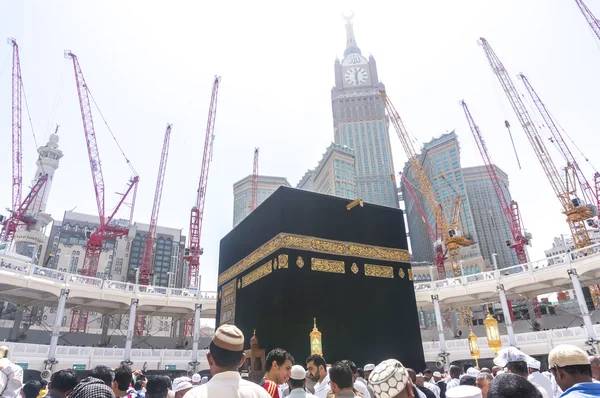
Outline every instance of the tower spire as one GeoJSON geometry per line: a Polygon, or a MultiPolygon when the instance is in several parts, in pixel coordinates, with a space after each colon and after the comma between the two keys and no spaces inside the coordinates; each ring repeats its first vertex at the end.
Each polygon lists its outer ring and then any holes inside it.
{"type": "Polygon", "coordinates": [[[355,14],[351,11],[347,14],[343,13],[342,16],[343,19],[346,20],[346,27],[347,39],[346,48],[344,52],[344,56],[347,56],[348,54],[355,53],[362,54],[359,48],[357,45],[356,40],[354,36],[353,25],[352,20],[355,14]]]}

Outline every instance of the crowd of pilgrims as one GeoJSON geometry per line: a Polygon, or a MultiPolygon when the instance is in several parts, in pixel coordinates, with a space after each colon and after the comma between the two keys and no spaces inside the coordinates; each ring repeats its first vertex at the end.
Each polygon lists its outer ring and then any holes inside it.
{"type": "Polygon", "coordinates": [[[76,372],[68,368],[54,373],[48,386],[34,380],[23,383],[21,369],[6,358],[0,359],[0,398],[113,398],[118,397],[139,398],[380,398],[549,398],[600,397],[600,358],[588,355],[581,349],[572,345],[561,345],[554,348],[548,355],[548,370],[541,372],[540,362],[514,347],[504,348],[494,359],[493,369],[465,365],[462,369],[452,364],[446,373],[425,369],[418,373],[395,359],[389,359],[377,364],[366,364],[360,368],[349,359],[329,365],[323,356],[315,354],[310,356],[301,364],[297,364],[291,354],[280,348],[270,351],[266,357],[264,378],[257,383],[250,381],[247,373],[240,373],[239,369],[246,362],[243,333],[233,325],[223,325],[217,329],[209,347],[207,358],[211,377],[202,377],[198,374],[172,379],[165,375],[147,376],[124,365],[114,369],[104,366],[96,366],[86,378],[79,380],[76,372]]]}

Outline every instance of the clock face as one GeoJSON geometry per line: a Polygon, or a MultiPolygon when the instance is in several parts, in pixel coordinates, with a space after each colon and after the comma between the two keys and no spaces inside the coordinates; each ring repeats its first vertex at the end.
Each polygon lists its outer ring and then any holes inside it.
{"type": "Polygon", "coordinates": [[[351,85],[358,85],[362,84],[366,82],[368,78],[368,74],[366,70],[361,67],[355,66],[350,68],[346,70],[345,77],[346,82],[351,85]]]}

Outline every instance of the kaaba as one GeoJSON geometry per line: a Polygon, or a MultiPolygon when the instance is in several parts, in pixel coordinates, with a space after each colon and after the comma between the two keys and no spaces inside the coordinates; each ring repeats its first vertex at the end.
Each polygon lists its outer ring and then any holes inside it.
{"type": "Polygon", "coordinates": [[[322,352],[328,363],[351,358],[359,367],[394,357],[414,369],[423,369],[425,364],[402,210],[365,203],[348,210],[350,200],[281,186],[220,241],[217,313],[217,324],[233,323],[244,332],[247,348],[254,331],[263,349],[282,348],[290,352],[301,365],[310,354],[310,335],[314,317],[322,338],[322,352]]]}

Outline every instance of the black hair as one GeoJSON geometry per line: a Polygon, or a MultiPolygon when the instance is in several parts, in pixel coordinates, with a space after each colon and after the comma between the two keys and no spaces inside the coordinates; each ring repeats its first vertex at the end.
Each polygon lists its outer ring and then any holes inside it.
{"type": "Polygon", "coordinates": [[[356,374],[357,372],[359,376],[359,377],[364,378],[364,372],[363,368],[357,368],[356,374]]]}
{"type": "Polygon", "coordinates": [[[428,368],[426,369],[421,373],[426,374],[432,374],[432,371],[428,368]]]}
{"type": "Polygon", "coordinates": [[[279,365],[277,366],[281,366],[288,360],[292,361],[291,362],[293,366],[294,362],[294,358],[286,351],[280,348],[276,348],[269,352],[266,358],[266,362],[265,369],[268,373],[271,369],[274,360],[279,365]]]}
{"type": "Polygon", "coordinates": [[[353,361],[349,360],[343,360],[339,362],[341,362],[347,365],[350,369],[353,375],[354,374],[357,372],[357,367],[355,363],[353,361]]]}
{"type": "Polygon", "coordinates": [[[466,372],[469,368],[473,367],[472,363],[468,362],[466,362],[463,367],[463,372],[466,373],[466,372]]]}
{"type": "Polygon", "coordinates": [[[118,390],[123,391],[127,391],[132,381],[133,376],[130,368],[126,365],[122,365],[114,370],[114,381],[116,381],[118,385],[118,390]]]}
{"type": "Polygon", "coordinates": [[[306,365],[308,365],[308,363],[312,361],[316,367],[323,366],[326,370],[326,362],[323,356],[316,354],[311,354],[306,360],[306,365]]]}
{"type": "Polygon", "coordinates": [[[511,362],[507,363],[506,368],[512,372],[512,373],[525,377],[529,376],[528,375],[528,367],[526,362],[524,361],[519,361],[515,362],[511,362]]]}
{"type": "Polygon", "coordinates": [[[476,378],[472,376],[464,375],[466,376],[462,376],[460,380],[460,385],[464,385],[475,386],[476,384],[476,378]]]}
{"type": "Polygon", "coordinates": [[[78,377],[76,372],[72,369],[63,369],[65,370],[60,370],[53,374],[51,378],[51,389],[66,393],[73,389],[78,383],[78,377]]]}
{"type": "Polygon", "coordinates": [[[562,367],[560,368],[570,375],[574,376],[577,375],[582,375],[592,377],[591,365],[570,365],[572,366],[568,366],[562,367]]]}
{"type": "Polygon", "coordinates": [[[460,375],[460,369],[459,367],[455,365],[451,365],[449,369],[449,372],[452,378],[458,378],[460,375]]]}
{"type": "Polygon", "coordinates": [[[149,378],[146,387],[146,398],[164,398],[167,396],[170,384],[171,384],[169,377],[164,375],[157,375],[149,378]]]}
{"type": "Polygon", "coordinates": [[[146,376],[142,374],[143,375],[140,375],[136,377],[136,381],[147,381],[147,377],[146,376]]]}
{"type": "Polygon", "coordinates": [[[209,350],[216,365],[222,368],[238,368],[242,358],[244,351],[230,351],[222,348],[218,346],[211,342],[209,348],[209,350]]]}
{"type": "Polygon", "coordinates": [[[496,376],[490,385],[487,396],[487,398],[510,398],[514,397],[525,398],[542,398],[542,395],[536,387],[525,378],[515,374],[510,374],[501,374],[496,376]]]}
{"type": "Polygon", "coordinates": [[[47,387],[48,383],[48,381],[42,379],[40,382],[42,386],[42,389],[45,389],[47,387]]]}
{"type": "Polygon", "coordinates": [[[290,389],[300,388],[304,386],[305,380],[297,380],[290,378],[289,377],[288,384],[290,385],[290,389]]]}
{"type": "Polygon", "coordinates": [[[91,371],[90,376],[101,380],[108,386],[112,386],[111,385],[114,378],[114,374],[112,370],[108,367],[103,365],[98,365],[91,371]]]}
{"type": "Polygon", "coordinates": [[[37,398],[42,388],[42,386],[40,382],[36,380],[31,380],[24,384],[21,391],[25,394],[25,398],[37,398]]]}
{"type": "Polygon", "coordinates": [[[142,385],[142,381],[138,380],[137,379],[134,385],[134,388],[137,392],[137,390],[141,390],[143,388],[142,385]]]}
{"type": "Polygon", "coordinates": [[[342,362],[338,362],[333,365],[329,371],[330,382],[335,382],[340,389],[353,388],[353,377],[352,372],[349,366],[342,362]]]}

